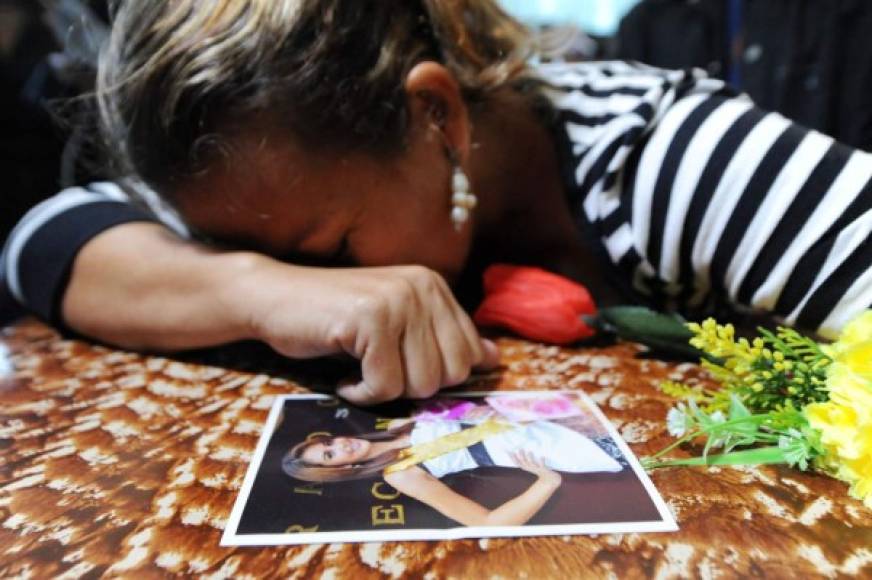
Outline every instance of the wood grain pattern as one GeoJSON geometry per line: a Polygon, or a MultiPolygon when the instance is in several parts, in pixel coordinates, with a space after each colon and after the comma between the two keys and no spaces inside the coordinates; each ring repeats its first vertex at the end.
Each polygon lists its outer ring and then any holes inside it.
{"type": "MultiPolygon", "coordinates": [[[[304,391],[312,375],[269,371],[270,375],[116,351],[62,338],[44,325],[30,321],[2,330],[0,344],[0,577],[41,578],[162,578],[193,575],[209,578],[552,578],[660,578],[761,576],[777,578],[872,576],[872,513],[846,495],[846,486],[827,478],[779,467],[670,469],[654,472],[653,479],[682,526],[679,533],[478,540],[224,549],[217,544],[275,394],[304,391]]],[[[663,379],[708,381],[698,366],[637,358],[639,348],[630,344],[580,349],[547,347],[509,338],[499,340],[505,368],[474,380],[474,389],[583,389],[598,402],[637,454],[651,453],[671,441],[662,422],[670,402],[654,388],[663,379]]]]}

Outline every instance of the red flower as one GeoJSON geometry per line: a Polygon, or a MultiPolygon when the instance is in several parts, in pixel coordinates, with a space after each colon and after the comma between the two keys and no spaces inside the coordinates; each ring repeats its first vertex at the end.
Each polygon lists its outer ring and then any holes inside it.
{"type": "Polygon", "coordinates": [[[584,286],[561,276],[538,268],[498,264],[489,267],[484,274],[484,284],[485,298],[473,316],[478,325],[508,329],[525,338],[555,344],[568,344],[592,336],[595,331],[583,321],[582,316],[596,314],[596,307],[590,294],[584,286]]]}

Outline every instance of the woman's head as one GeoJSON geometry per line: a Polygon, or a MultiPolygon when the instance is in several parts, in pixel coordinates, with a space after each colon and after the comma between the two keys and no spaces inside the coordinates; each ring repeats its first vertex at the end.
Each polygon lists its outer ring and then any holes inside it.
{"type": "MultiPolygon", "coordinates": [[[[407,179],[409,171],[395,168],[394,175],[381,173],[369,166],[389,167],[409,153],[427,125],[445,124],[442,135],[428,137],[440,149],[454,150],[462,159],[469,140],[468,118],[453,109],[486,101],[488,94],[512,81],[523,69],[527,46],[523,29],[489,0],[125,0],[118,2],[111,40],[101,58],[98,91],[103,128],[112,150],[120,156],[122,170],[134,172],[176,204],[187,217],[206,201],[196,194],[187,199],[188,189],[214,191],[233,182],[232,194],[257,217],[272,214],[273,204],[252,204],[250,197],[280,196],[298,180],[319,191],[302,191],[300,201],[324,205],[315,195],[336,196],[343,192],[328,191],[330,166],[345,168],[344,188],[360,186],[381,187],[389,180],[412,196],[421,185],[407,179]],[[417,65],[428,62],[438,65],[437,74],[412,75],[417,65]],[[309,167],[317,160],[329,162],[322,174],[308,175],[309,167]],[[452,101],[452,91],[461,102],[452,101]]],[[[292,235],[272,234],[268,250],[296,252],[292,235]]],[[[213,216],[202,220],[209,234],[216,224],[213,216]]],[[[229,232],[229,237],[246,238],[247,232],[229,232]]],[[[228,205],[224,199],[213,199],[211,205],[228,205]]],[[[305,226],[293,232],[302,237],[305,226]]],[[[289,210],[306,204],[290,203],[289,210]]]]}
{"type": "Polygon", "coordinates": [[[385,468],[397,459],[399,449],[391,449],[379,452],[372,443],[379,441],[391,441],[410,432],[414,424],[409,423],[397,429],[365,434],[354,437],[335,436],[314,436],[292,447],[282,459],[282,470],[289,476],[298,480],[318,482],[339,481],[362,479],[380,475],[385,468]]]}
{"type": "Polygon", "coordinates": [[[300,454],[300,458],[308,464],[329,467],[337,467],[351,465],[364,462],[371,458],[372,445],[370,441],[365,439],[352,437],[335,437],[307,443],[300,454]]]}

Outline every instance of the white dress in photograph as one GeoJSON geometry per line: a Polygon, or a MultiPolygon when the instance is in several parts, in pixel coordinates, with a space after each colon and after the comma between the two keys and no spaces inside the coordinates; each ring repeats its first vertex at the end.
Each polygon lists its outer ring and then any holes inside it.
{"type": "MultiPolygon", "coordinates": [[[[510,455],[514,452],[523,450],[541,459],[546,466],[555,471],[569,473],[616,472],[622,469],[621,465],[586,436],[564,426],[548,421],[537,421],[518,425],[513,429],[491,435],[480,443],[466,448],[446,453],[422,463],[428,472],[438,478],[457,472],[492,465],[506,467],[518,467],[510,455]]],[[[462,430],[464,426],[457,421],[418,421],[410,434],[412,447],[462,430]]]]}

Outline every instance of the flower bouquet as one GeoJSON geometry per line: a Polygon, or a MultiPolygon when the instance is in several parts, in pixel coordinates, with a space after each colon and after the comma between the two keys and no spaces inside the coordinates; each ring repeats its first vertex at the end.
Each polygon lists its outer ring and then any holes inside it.
{"type": "Polygon", "coordinates": [[[667,429],[678,441],[643,461],[646,468],[698,465],[750,465],[783,463],[802,470],[815,469],[847,482],[851,495],[872,509],[872,310],[868,310],[846,326],[838,339],[832,344],[820,344],[790,328],[778,328],[775,333],[759,328],[759,336],[751,340],[736,337],[733,325],[719,325],[712,319],[686,325],[693,335],[689,343],[707,354],[700,362],[722,386],[717,391],[700,386],[669,382],[661,385],[661,390],[679,401],[667,414],[667,429]],[[700,457],[677,459],[664,458],[676,447],[700,439],[705,443],[700,457]]]}
{"type": "Polygon", "coordinates": [[[789,328],[778,328],[775,333],[762,328],[755,339],[737,338],[732,325],[720,325],[712,318],[699,325],[633,305],[597,309],[587,289],[575,282],[537,268],[501,264],[490,267],[484,277],[485,298],[474,317],[479,325],[508,329],[528,339],[566,346],[596,336],[611,336],[643,344],[654,352],[676,358],[698,360],[722,386],[717,390],[667,381],[660,389],[679,400],[667,415],[667,428],[679,440],[643,462],[647,468],[693,465],[751,465],[784,463],[803,470],[816,469],[849,483],[851,493],[872,509],[872,309],[848,324],[833,344],[823,345],[789,328]],[[688,459],[667,459],[666,454],[680,446],[700,439],[704,441],[702,456],[688,459]]]}

